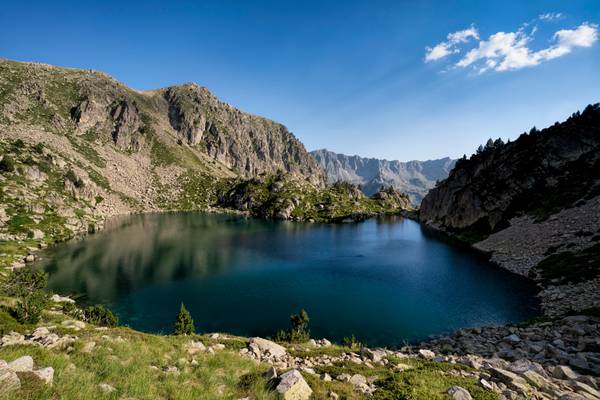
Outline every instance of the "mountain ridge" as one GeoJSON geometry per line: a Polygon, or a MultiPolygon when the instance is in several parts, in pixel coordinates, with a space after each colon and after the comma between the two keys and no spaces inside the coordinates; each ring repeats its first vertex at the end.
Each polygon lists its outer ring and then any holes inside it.
{"type": "Polygon", "coordinates": [[[420,219],[424,224],[458,238],[489,254],[492,261],[513,272],[535,279],[544,288],[540,296],[545,313],[553,315],[600,307],[600,195],[600,104],[594,104],[564,120],[542,130],[534,128],[508,144],[490,141],[469,158],[460,159],[448,177],[428,193],[421,204],[420,219]],[[571,293],[567,302],[556,293],[571,293]]]}
{"type": "Polygon", "coordinates": [[[106,217],[134,212],[179,211],[222,211],[230,209],[252,215],[283,219],[328,221],[359,218],[380,213],[397,212],[410,206],[402,194],[393,191],[370,198],[348,186],[326,187],[324,172],[297,138],[280,123],[241,111],[221,101],[206,88],[191,83],[141,92],[131,89],[103,72],[3,60],[0,64],[0,159],[5,165],[0,174],[0,184],[5,192],[0,198],[0,237],[9,240],[23,240],[32,235],[51,242],[64,240],[75,234],[100,229],[106,217]]]}
{"type": "Polygon", "coordinates": [[[446,177],[454,165],[455,160],[448,157],[423,161],[413,160],[405,162],[401,161],[362,157],[357,155],[347,155],[333,152],[326,149],[318,149],[310,152],[325,171],[329,183],[344,181],[360,185],[364,193],[368,195],[373,193],[383,186],[391,186],[409,195],[413,205],[418,205],[428,190],[435,186],[435,182],[446,177]]]}

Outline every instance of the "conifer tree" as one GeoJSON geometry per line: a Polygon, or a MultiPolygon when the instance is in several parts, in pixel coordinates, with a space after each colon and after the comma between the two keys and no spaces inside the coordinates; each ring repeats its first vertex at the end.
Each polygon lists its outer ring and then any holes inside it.
{"type": "Polygon", "coordinates": [[[175,325],[175,335],[190,335],[195,333],[195,329],[193,320],[189,312],[185,307],[185,306],[182,302],[181,305],[180,310],[176,318],[175,325]]]}

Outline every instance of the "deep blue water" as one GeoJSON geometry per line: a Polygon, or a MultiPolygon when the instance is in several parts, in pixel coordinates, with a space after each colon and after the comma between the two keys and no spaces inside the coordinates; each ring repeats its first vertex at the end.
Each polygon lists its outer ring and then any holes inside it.
{"type": "Polygon", "coordinates": [[[231,216],[194,213],[177,213],[132,216],[114,222],[102,233],[55,248],[46,253],[45,268],[50,274],[50,288],[60,293],[82,295],[85,302],[105,304],[119,315],[121,322],[143,331],[170,333],[181,302],[190,310],[199,331],[268,336],[288,326],[290,314],[305,308],[309,313],[312,336],[337,340],[353,334],[365,344],[393,346],[415,341],[463,327],[522,321],[536,314],[535,288],[532,283],[492,265],[475,253],[449,244],[427,234],[417,222],[397,217],[368,220],[362,223],[329,225],[269,221],[231,216]]]}

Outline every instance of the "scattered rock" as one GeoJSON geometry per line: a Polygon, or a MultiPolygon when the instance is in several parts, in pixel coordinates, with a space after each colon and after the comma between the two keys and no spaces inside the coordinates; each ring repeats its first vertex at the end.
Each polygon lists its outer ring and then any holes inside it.
{"type": "Polygon", "coordinates": [[[576,380],[578,377],[576,373],[569,367],[567,366],[560,365],[556,367],[555,367],[552,374],[555,378],[563,380],[576,380]]]}
{"type": "Polygon", "coordinates": [[[454,386],[449,389],[447,393],[455,400],[472,400],[472,398],[469,392],[465,389],[461,387],[457,386],[454,386]]]}
{"type": "Polygon", "coordinates": [[[355,374],[351,376],[349,380],[350,383],[356,386],[362,385],[366,385],[367,384],[367,380],[365,377],[365,376],[359,374],[355,374]]]}
{"type": "Polygon", "coordinates": [[[102,392],[105,394],[109,394],[115,391],[116,389],[112,386],[106,383],[100,383],[98,386],[101,392],[102,392]]]}
{"type": "Polygon", "coordinates": [[[81,321],[73,320],[66,320],[61,323],[61,325],[67,328],[72,329],[76,331],[78,331],[85,328],[85,323],[81,321]]]}
{"type": "Polygon", "coordinates": [[[308,400],[312,394],[312,390],[306,382],[299,371],[294,369],[287,372],[282,375],[279,383],[276,388],[276,391],[281,394],[285,400],[308,400]]]}
{"type": "Polygon", "coordinates": [[[20,389],[20,380],[15,371],[7,368],[0,367],[0,394],[10,391],[20,389]]]}
{"type": "Polygon", "coordinates": [[[75,302],[76,301],[68,297],[64,297],[57,294],[53,294],[50,298],[50,300],[56,303],[70,303],[74,304],[75,302]]]}
{"type": "Polygon", "coordinates": [[[31,356],[23,356],[9,363],[8,362],[7,368],[8,368],[15,372],[28,372],[33,370],[33,364],[34,366],[33,360],[31,356]]]}
{"type": "Polygon", "coordinates": [[[387,355],[385,350],[381,349],[371,349],[364,347],[362,348],[361,349],[361,356],[370,360],[374,362],[379,362],[387,355]]]}
{"type": "Polygon", "coordinates": [[[88,342],[86,342],[83,346],[81,351],[84,353],[91,353],[92,351],[95,347],[96,346],[96,342],[92,341],[88,342]]]}
{"type": "Polygon", "coordinates": [[[206,346],[201,342],[199,341],[190,341],[184,346],[187,351],[188,355],[193,355],[199,352],[202,352],[206,350],[206,346]]]}
{"type": "Polygon", "coordinates": [[[258,350],[259,354],[268,355],[275,357],[281,357],[285,356],[287,352],[284,347],[274,342],[258,337],[252,337],[249,342],[249,347],[251,351],[258,350]]]}
{"type": "Polygon", "coordinates": [[[33,371],[32,374],[34,376],[44,383],[45,384],[49,384],[50,386],[53,382],[54,373],[54,369],[51,367],[46,367],[48,368],[44,368],[37,370],[33,371]]]}
{"type": "Polygon", "coordinates": [[[426,349],[419,349],[418,354],[423,358],[428,359],[432,359],[436,356],[434,352],[430,350],[426,349]]]}
{"type": "Polygon", "coordinates": [[[44,232],[38,229],[33,229],[30,234],[32,239],[35,240],[42,240],[45,236],[44,232]]]}

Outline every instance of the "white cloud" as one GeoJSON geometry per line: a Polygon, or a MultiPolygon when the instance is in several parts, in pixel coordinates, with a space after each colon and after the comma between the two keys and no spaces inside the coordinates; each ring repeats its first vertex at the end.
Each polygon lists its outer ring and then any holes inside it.
{"type": "Polygon", "coordinates": [[[433,47],[427,47],[426,49],[425,62],[433,61],[441,59],[451,54],[458,53],[459,51],[457,45],[461,43],[465,43],[472,39],[478,40],[479,36],[478,32],[472,25],[471,27],[463,30],[447,34],[447,41],[439,43],[433,47]]]}
{"type": "Polygon", "coordinates": [[[431,48],[427,48],[427,52],[425,58],[426,62],[434,61],[445,57],[455,52],[448,43],[443,42],[431,48]]]}
{"type": "Polygon", "coordinates": [[[540,14],[538,17],[539,20],[544,21],[553,21],[558,20],[563,18],[563,14],[561,13],[550,12],[548,13],[540,14]]]}
{"type": "Polygon", "coordinates": [[[464,43],[468,42],[472,38],[478,40],[479,38],[479,34],[477,30],[474,26],[472,26],[464,30],[448,34],[447,38],[449,43],[455,44],[460,43],[464,43]]]}
{"type": "Polygon", "coordinates": [[[470,67],[482,73],[492,70],[501,72],[536,66],[543,62],[570,54],[576,47],[591,47],[598,39],[598,26],[586,22],[574,29],[561,29],[552,36],[552,43],[549,47],[535,51],[530,48],[536,29],[526,32],[523,27],[515,32],[498,32],[491,35],[485,40],[480,40],[477,30],[473,27],[466,30],[449,34],[448,41],[440,43],[433,48],[428,48],[425,59],[426,62],[443,58],[451,54],[461,52],[457,44],[468,42],[471,38],[479,40],[477,47],[471,49],[456,63],[456,67],[465,68],[470,67]]]}
{"type": "Polygon", "coordinates": [[[559,46],[570,47],[590,47],[598,38],[598,26],[584,23],[574,30],[563,29],[556,32],[554,38],[558,43],[559,46]]]}

